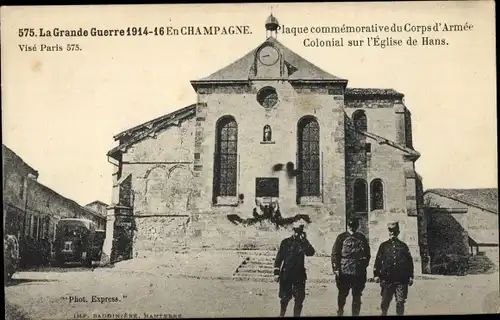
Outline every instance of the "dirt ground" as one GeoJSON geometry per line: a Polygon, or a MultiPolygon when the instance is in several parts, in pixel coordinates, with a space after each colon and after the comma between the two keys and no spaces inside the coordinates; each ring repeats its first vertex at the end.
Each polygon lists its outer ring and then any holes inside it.
{"type": "MultiPolygon", "coordinates": [[[[15,275],[13,283],[5,288],[6,301],[10,306],[11,312],[25,313],[30,319],[42,319],[95,318],[99,319],[126,318],[148,318],[159,317],[164,318],[187,317],[263,317],[276,316],[280,310],[277,295],[277,284],[223,280],[213,280],[186,278],[179,276],[169,276],[154,270],[138,272],[115,269],[97,269],[93,271],[78,270],[61,272],[54,270],[39,272],[22,272],[15,275]],[[18,306],[21,311],[11,311],[18,306]]],[[[407,305],[407,315],[499,313],[499,275],[497,274],[459,277],[442,277],[437,279],[416,281],[410,289],[407,305]]],[[[303,316],[330,316],[335,314],[337,290],[334,283],[308,283],[303,316]]],[[[376,283],[368,283],[363,298],[362,315],[379,315],[380,292],[379,287],[376,283]]],[[[288,314],[293,310],[290,304],[288,314]]],[[[390,308],[394,313],[394,304],[390,308]]]]}

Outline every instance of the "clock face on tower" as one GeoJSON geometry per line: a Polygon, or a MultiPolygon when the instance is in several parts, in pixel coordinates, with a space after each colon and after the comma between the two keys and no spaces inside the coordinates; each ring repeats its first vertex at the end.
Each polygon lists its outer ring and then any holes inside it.
{"type": "Polygon", "coordinates": [[[265,65],[270,66],[274,64],[278,61],[279,57],[279,53],[278,52],[275,48],[270,46],[266,46],[259,51],[258,56],[259,59],[261,63],[265,65]]]}

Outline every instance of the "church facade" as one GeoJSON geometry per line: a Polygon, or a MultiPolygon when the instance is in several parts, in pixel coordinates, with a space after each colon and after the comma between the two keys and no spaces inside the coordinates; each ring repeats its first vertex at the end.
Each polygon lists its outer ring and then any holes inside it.
{"type": "Polygon", "coordinates": [[[190,82],[197,94],[197,102],[172,113],[127,130],[115,136],[118,145],[107,153],[115,165],[112,206],[109,207],[105,252],[111,253],[121,242],[128,258],[160,253],[181,246],[211,249],[276,249],[282,239],[291,233],[287,227],[278,228],[265,220],[252,225],[239,223],[263,215],[267,205],[285,219],[299,215],[307,215],[306,232],[320,254],[329,254],[336,236],[345,230],[346,219],[351,216],[360,218],[362,231],[369,237],[373,255],[381,242],[387,238],[386,222],[399,221],[402,231],[401,238],[407,242],[416,261],[425,256],[419,231],[421,181],[415,170],[415,161],[421,156],[412,146],[411,115],[404,103],[402,94],[392,89],[364,89],[348,87],[348,80],[332,75],[296,54],[276,39],[277,20],[271,16],[266,24],[269,36],[264,42],[235,62],[205,78],[190,82]]]}

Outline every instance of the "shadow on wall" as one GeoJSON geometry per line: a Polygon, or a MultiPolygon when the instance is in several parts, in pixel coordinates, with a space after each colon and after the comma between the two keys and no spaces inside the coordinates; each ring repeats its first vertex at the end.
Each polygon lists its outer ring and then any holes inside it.
{"type": "Polygon", "coordinates": [[[111,261],[112,263],[116,263],[125,260],[132,259],[134,233],[136,229],[135,225],[135,218],[131,215],[124,216],[117,216],[115,221],[114,232],[114,237],[112,246],[111,261]]]}
{"type": "Polygon", "coordinates": [[[431,264],[431,273],[435,274],[450,275],[485,274],[496,272],[498,268],[494,261],[483,251],[473,255],[473,248],[477,247],[473,240],[469,237],[467,232],[456,219],[452,214],[441,212],[428,213],[429,218],[428,225],[428,241],[431,264]]]}
{"type": "Polygon", "coordinates": [[[468,238],[467,233],[457,220],[450,213],[429,213],[428,236],[429,250],[431,262],[431,273],[435,274],[452,275],[464,275],[467,273],[470,254],[469,253],[468,238]]]}

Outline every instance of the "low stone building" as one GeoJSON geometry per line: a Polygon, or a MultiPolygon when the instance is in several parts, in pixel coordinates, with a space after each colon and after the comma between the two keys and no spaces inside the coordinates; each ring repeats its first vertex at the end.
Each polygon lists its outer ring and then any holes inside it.
{"type": "Polygon", "coordinates": [[[498,208],[498,188],[484,188],[482,189],[429,189],[424,193],[428,231],[428,245],[431,262],[431,269],[436,270],[444,261],[460,257],[469,260],[475,265],[478,259],[483,263],[498,267],[499,259],[499,231],[498,208]],[[478,258],[468,259],[472,256],[478,258]]]}
{"type": "Polygon", "coordinates": [[[91,214],[90,220],[94,221],[97,225],[98,230],[105,230],[106,226],[106,220],[107,210],[108,204],[98,200],[96,200],[84,206],[89,209],[93,212],[97,212],[100,215],[96,215],[92,213],[91,214]]]}
{"type": "Polygon", "coordinates": [[[10,149],[2,144],[3,166],[3,208],[4,234],[8,234],[15,235],[19,239],[23,233],[23,223],[26,210],[27,192],[28,179],[32,179],[36,180],[38,177],[38,172],[33,168],[23,161],[23,159],[10,149]]]}
{"type": "Polygon", "coordinates": [[[4,182],[4,233],[15,235],[19,240],[20,244],[22,265],[36,265],[48,263],[51,255],[52,245],[55,235],[56,223],[63,218],[82,218],[94,221],[104,229],[106,221],[106,215],[91,208],[83,207],[73,200],[67,198],[38,181],[38,172],[25,163],[23,159],[3,144],[4,182]]]}
{"type": "Polygon", "coordinates": [[[402,231],[401,238],[408,243],[419,270],[420,254],[417,217],[419,213],[418,197],[419,177],[415,170],[415,162],[421,155],[413,149],[411,115],[404,102],[404,95],[392,89],[373,89],[349,88],[347,79],[332,75],[292,51],[276,39],[277,19],[271,15],[266,23],[268,38],[253,50],[226,67],[200,80],[190,82],[197,94],[197,102],[172,113],[119,133],[114,137],[119,145],[107,153],[115,165],[112,205],[108,214],[108,234],[104,250],[110,254],[118,236],[126,235],[122,240],[128,242],[126,257],[145,256],[175,249],[179,244],[191,247],[214,249],[275,249],[290,232],[286,227],[278,228],[265,221],[249,226],[251,219],[265,215],[266,205],[275,207],[286,221],[306,216],[308,235],[320,254],[329,254],[336,236],[346,228],[346,217],[359,217],[363,231],[369,239],[374,256],[380,243],[387,238],[387,222],[399,221],[402,231]]]}
{"type": "Polygon", "coordinates": [[[30,234],[36,238],[42,238],[53,239],[56,224],[59,219],[64,218],[72,218],[87,219],[93,221],[98,225],[104,226],[106,219],[101,213],[92,209],[80,205],[75,201],[65,197],[48,187],[32,179],[28,184],[28,190],[26,222],[26,227],[30,234]]]}

